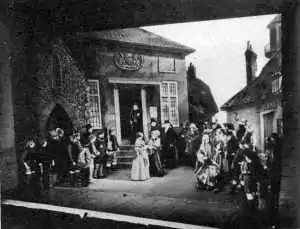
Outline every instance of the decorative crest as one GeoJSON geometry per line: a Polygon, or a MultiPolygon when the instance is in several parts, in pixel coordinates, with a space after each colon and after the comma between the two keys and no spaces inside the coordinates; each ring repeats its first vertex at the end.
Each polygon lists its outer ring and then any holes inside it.
{"type": "Polygon", "coordinates": [[[114,64],[115,64],[117,68],[122,69],[120,70],[135,71],[140,70],[143,66],[144,61],[142,55],[131,53],[123,53],[119,52],[121,53],[116,53],[114,56],[114,64]]]}

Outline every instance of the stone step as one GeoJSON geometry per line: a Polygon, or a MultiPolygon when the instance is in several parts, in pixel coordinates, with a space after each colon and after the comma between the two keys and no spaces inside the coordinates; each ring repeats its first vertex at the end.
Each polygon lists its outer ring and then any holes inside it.
{"type": "Polygon", "coordinates": [[[118,169],[127,169],[132,167],[132,162],[118,162],[117,166],[115,167],[118,169]]]}
{"type": "Polygon", "coordinates": [[[121,145],[120,148],[119,152],[117,152],[117,169],[122,169],[131,168],[132,164],[132,162],[136,154],[134,150],[134,146],[130,145],[121,145]]]}
{"type": "Polygon", "coordinates": [[[119,149],[120,147],[120,150],[133,150],[134,148],[134,146],[132,145],[120,145],[119,149]]]}
{"type": "Polygon", "coordinates": [[[117,159],[118,163],[129,162],[131,163],[133,161],[134,157],[130,156],[125,156],[123,157],[117,157],[117,159]]]}

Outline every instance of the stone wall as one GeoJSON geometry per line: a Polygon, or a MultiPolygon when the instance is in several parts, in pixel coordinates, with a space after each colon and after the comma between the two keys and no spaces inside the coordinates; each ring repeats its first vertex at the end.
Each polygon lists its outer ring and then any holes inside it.
{"type": "MultiPolygon", "coordinates": [[[[32,136],[45,136],[47,129],[46,123],[54,107],[58,104],[64,109],[72,122],[75,128],[83,126],[86,122],[85,118],[87,114],[86,107],[88,103],[86,89],[87,91],[87,84],[84,73],[73,59],[71,53],[60,39],[54,40],[48,40],[42,37],[36,37],[33,43],[34,47],[28,48],[27,53],[22,50],[15,49],[16,60],[13,62],[14,70],[13,80],[14,82],[14,112],[15,124],[16,146],[16,154],[18,159],[23,150],[26,139],[32,136]],[[54,56],[59,60],[59,71],[60,75],[56,78],[53,70],[54,56]]],[[[27,39],[20,44],[31,44],[27,39]]]]}
{"type": "Polygon", "coordinates": [[[39,117],[40,133],[43,134],[46,130],[46,122],[54,107],[58,104],[65,110],[72,122],[75,128],[79,128],[86,124],[86,108],[88,104],[87,91],[87,84],[84,73],[83,71],[79,69],[76,63],[73,59],[69,50],[64,45],[59,39],[58,41],[52,44],[52,53],[43,52],[39,54],[39,65],[44,66],[37,72],[38,86],[39,88],[38,97],[34,99],[37,106],[39,117]],[[58,76],[54,71],[54,58],[58,58],[58,76]]]}

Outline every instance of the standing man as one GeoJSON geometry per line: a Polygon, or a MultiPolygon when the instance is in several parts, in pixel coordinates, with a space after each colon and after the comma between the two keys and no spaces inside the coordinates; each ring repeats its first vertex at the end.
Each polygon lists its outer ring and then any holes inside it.
{"type": "Polygon", "coordinates": [[[162,160],[166,163],[168,167],[175,168],[178,162],[178,154],[176,146],[177,140],[177,135],[172,126],[170,122],[168,120],[164,122],[163,141],[163,155],[162,160]]]}
{"type": "Polygon", "coordinates": [[[130,113],[130,118],[131,136],[131,143],[134,144],[137,132],[143,132],[142,129],[142,113],[137,103],[134,103],[132,109],[130,113]]]}

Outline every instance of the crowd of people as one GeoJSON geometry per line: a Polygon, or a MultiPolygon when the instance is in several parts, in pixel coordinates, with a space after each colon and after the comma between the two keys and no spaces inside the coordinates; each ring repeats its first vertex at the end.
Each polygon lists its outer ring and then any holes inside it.
{"type": "Polygon", "coordinates": [[[278,198],[280,178],[281,158],[281,138],[276,133],[272,133],[266,140],[264,150],[259,151],[256,146],[254,132],[252,127],[245,119],[236,126],[232,124],[220,124],[214,123],[210,126],[204,125],[201,136],[201,143],[196,151],[196,159],[194,172],[197,179],[198,188],[218,192],[222,190],[227,184],[230,188],[230,193],[234,193],[240,191],[244,193],[247,201],[253,210],[259,208],[259,199],[263,199],[265,204],[269,204],[276,208],[278,198]]]}
{"type": "Polygon", "coordinates": [[[42,189],[48,189],[55,184],[65,184],[73,186],[86,187],[90,182],[90,178],[98,179],[103,178],[114,168],[118,165],[116,155],[119,149],[119,145],[116,138],[114,130],[110,130],[104,129],[94,132],[92,126],[88,124],[81,130],[75,130],[66,136],[63,130],[59,128],[49,131],[48,137],[40,139],[32,138],[26,142],[24,151],[21,156],[21,168],[23,169],[25,194],[27,196],[38,197],[41,193],[42,189]],[[93,169],[92,174],[90,174],[92,162],[93,162],[93,169]]]}
{"type": "MultiPolygon", "coordinates": [[[[238,191],[243,191],[248,201],[256,205],[258,196],[269,196],[278,190],[280,161],[278,157],[280,149],[280,139],[274,132],[266,141],[266,150],[258,152],[252,127],[245,121],[240,122],[237,126],[230,124],[206,123],[199,125],[186,122],[179,130],[175,130],[169,121],[165,121],[163,125],[159,125],[157,120],[151,119],[149,138],[145,138],[144,134],[136,128],[134,143],[135,156],[132,162],[131,175],[131,181],[143,181],[155,176],[161,177],[165,175],[165,169],[175,168],[180,164],[188,164],[193,167],[198,189],[220,192],[227,184],[231,187],[231,193],[238,191]]],[[[119,147],[114,130],[103,129],[94,131],[91,125],[87,125],[83,131],[74,131],[66,137],[64,131],[60,128],[50,131],[47,139],[29,139],[21,158],[24,170],[25,186],[30,188],[30,193],[36,197],[40,194],[41,188],[48,189],[56,179],[57,183],[66,183],[72,186],[86,187],[90,182],[90,177],[97,179],[103,178],[109,174],[111,170],[117,166],[117,154],[119,147]],[[90,175],[91,165],[93,165],[93,169],[90,175]],[[55,180],[53,174],[57,175],[55,180]]],[[[271,205],[276,205],[275,197],[271,205]]]]}

